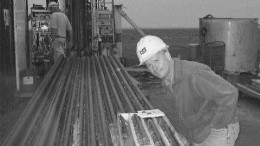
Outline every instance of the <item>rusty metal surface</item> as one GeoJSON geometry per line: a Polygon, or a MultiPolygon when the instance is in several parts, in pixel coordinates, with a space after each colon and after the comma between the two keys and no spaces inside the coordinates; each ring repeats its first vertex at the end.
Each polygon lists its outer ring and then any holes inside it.
{"type": "MultiPolygon", "coordinates": [[[[95,56],[91,57],[73,57],[62,60],[53,66],[33,96],[28,105],[8,135],[4,142],[4,146],[17,145],[25,146],[35,145],[39,146],[52,145],[59,145],[63,146],[68,145],[113,145],[109,129],[109,123],[117,122],[116,121],[118,111],[123,113],[132,112],[136,112],[140,110],[153,109],[152,106],[137,86],[132,80],[130,76],[120,62],[114,56],[104,56],[98,57],[95,56]]],[[[169,126],[170,122],[163,118],[152,118],[151,122],[155,124],[158,129],[165,128],[165,124],[161,126],[161,123],[167,123],[168,129],[172,134],[171,136],[174,137],[174,128],[169,126]]]]}

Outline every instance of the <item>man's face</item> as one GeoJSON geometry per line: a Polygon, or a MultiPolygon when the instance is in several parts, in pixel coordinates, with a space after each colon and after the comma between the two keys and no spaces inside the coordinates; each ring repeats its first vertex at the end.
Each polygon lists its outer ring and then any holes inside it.
{"type": "Polygon", "coordinates": [[[157,76],[159,78],[164,78],[167,74],[169,70],[169,58],[166,57],[166,53],[167,53],[169,52],[161,51],[159,52],[150,58],[146,61],[145,62],[145,63],[147,67],[153,75],[157,76]]]}

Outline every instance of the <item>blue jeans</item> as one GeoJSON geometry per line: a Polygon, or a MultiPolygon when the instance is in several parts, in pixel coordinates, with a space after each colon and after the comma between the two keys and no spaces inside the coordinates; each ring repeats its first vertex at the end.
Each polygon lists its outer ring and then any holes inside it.
{"type": "Polygon", "coordinates": [[[211,133],[209,135],[202,143],[198,144],[194,143],[193,146],[234,146],[239,133],[240,128],[239,127],[239,123],[237,122],[238,123],[229,124],[226,128],[218,129],[211,129],[211,133]]]}

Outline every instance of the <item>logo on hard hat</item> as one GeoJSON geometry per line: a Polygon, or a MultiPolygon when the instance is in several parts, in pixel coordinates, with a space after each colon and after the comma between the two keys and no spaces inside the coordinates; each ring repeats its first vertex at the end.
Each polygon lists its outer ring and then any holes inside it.
{"type": "Polygon", "coordinates": [[[147,52],[146,47],[145,47],[141,50],[140,51],[141,56],[142,55],[147,52]]]}

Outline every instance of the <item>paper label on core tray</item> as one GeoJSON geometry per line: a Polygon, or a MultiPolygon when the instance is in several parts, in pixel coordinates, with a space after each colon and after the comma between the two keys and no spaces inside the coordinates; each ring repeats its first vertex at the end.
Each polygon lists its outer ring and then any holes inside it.
{"type": "Polygon", "coordinates": [[[155,109],[153,110],[148,110],[138,111],[138,113],[137,113],[139,117],[143,118],[147,118],[156,117],[165,116],[165,114],[161,111],[159,109],[155,109]]]}

